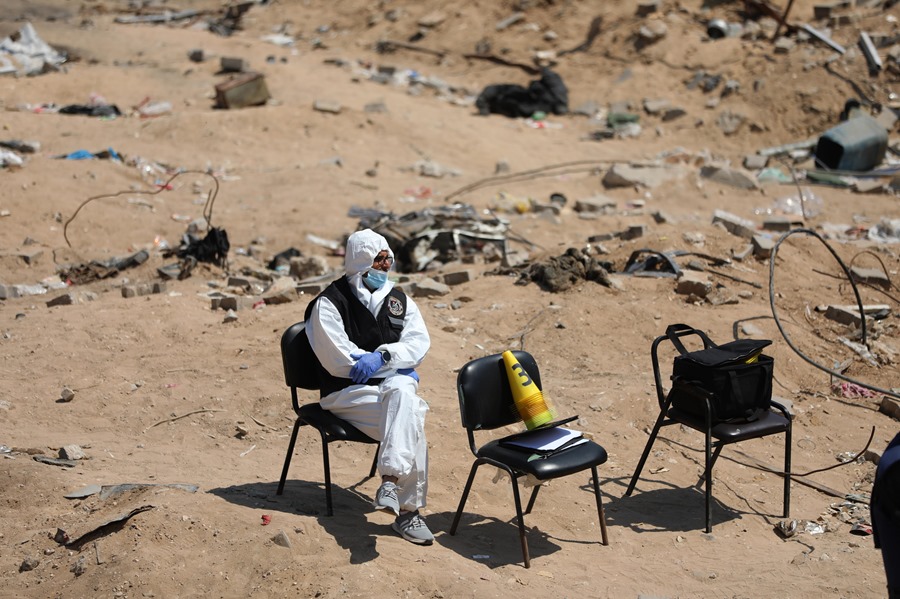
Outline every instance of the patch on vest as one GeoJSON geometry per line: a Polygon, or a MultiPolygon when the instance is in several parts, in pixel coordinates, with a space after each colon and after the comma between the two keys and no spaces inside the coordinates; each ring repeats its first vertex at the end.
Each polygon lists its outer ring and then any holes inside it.
{"type": "Polygon", "coordinates": [[[388,310],[391,315],[398,316],[402,315],[404,311],[402,302],[394,296],[388,296],[388,310]]]}

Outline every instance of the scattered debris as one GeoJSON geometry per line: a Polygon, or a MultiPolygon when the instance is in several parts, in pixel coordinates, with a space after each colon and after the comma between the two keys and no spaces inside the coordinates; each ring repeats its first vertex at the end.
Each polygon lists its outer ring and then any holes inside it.
{"type": "Polygon", "coordinates": [[[31,23],[27,22],[15,34],[0,41],[0,74],[14,74],[18,76],[29,75],[37,75],[53,71],[58,71],[61,65],[66,62],[67,58],[65,54],[54,49],[41,39],[31,23]]]}

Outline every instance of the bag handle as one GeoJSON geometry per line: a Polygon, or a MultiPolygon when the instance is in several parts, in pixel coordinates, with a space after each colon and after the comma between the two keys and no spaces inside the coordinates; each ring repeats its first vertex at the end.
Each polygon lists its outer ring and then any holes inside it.
{"type": "Polygon", "coordinates": [[[702,331],[681,323],[668,325],[665,332],[665,335],[678,351],[681,355],[685,355],[689,354],[679,337],[689,334],[695,334],[699,336],[703,342],[705,349],[718,346],[711,341],[707,335],[702,331]],[[678,335],[678,333],[683,331],[684,335],[678,335]]]}

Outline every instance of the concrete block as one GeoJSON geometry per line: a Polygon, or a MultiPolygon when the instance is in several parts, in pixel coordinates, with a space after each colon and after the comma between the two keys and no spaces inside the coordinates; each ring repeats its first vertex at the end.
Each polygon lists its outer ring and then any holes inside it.
{"type": "Polygon", "coordinates": [[[325,112],[333,114],[339,114],[342,110],[342,106],[339,102],[328,100],[315,100],[313,106],[314,110],[321,112],[325,112]]]}
{"type": "Polygon", "coordinates": [[[774,248],[776,241],[769,237],[764,235],[754,235],[751,240],[753,248],[753,253],[757,258],[768,259],[771,255],[771,253],[774,248]]]}
{"type": "MultiPolygon", "coordinates": [[[[247,63],[242,58],[232,57],[222,57],[220,60],[220,67],[223,73],[236,73],[246,71],[247,63]]],[[[201,53],[201,59],[202,57],[202,51],[201,53]]]]}
{"type": "Polygon", "coordinates": [[[888,396],[883,396],[879,410],[883,413],[897,420],[900,420],[900,401],[888,396]]]}
{"type": "Polygon", "coordinates": [[[761,227],[765,231],[786,232],[790,230],[795,226],[801,226],[803,222],[796,222],[789,218],[781,216],[768,216],[763,221],[761,227]]]}
{"type": "Polygon", "coordinates": [[[744,156],[743,163],[744,168],[751,170],[759,170],[764,168],[767,166],[769,158],[758,154],[744,156]]]}
{"type": "Polygon", "coordinates": [[[748,239],[752,239],[756,233],[755,231],[756,227],[755,223],[746,219],[741,218],[733,214],[720,210],[715,210],[712,220],[713,224],[720,223],[728,231],[734,235],[748,239]]]}
{"type": "Polygon", "coordinates": [[[446,295],[450,293],[449,286],[434,279],[426,277],[415,282],[411,285],[413,297],[438,297],[446,295]]]}
{"type": "Polygon", "coordinates": [[[264,77],[261,73],[250,72],[233,78],[215,86],[217,107],[228,109],[265,104],[271,97],[267,88],[264,77]]]}
{"type": "Polygon", "coordinates": [[[863,268],[854,266],[850,268],[851,279],[858,283],[863,283],[879,287],[885,290],[891,290],[891,282],[887,275],[880,269],[863,268]]]}
{"type": "Polygon", "coordinates": [[[676,284],[676,293],[684,295],[693,295],[702,298],[707,297],[712,290],[713,286],[707,275],[688,271],[683,271],[676,284]]]}
{"type": "Polygon", "coordinates": [[[445,273],[442,278],[444,284],[451,286],[454,286],[472,281],[475,277],[474,273],[470,270],[462,270],[449,273],[445,273]]]}

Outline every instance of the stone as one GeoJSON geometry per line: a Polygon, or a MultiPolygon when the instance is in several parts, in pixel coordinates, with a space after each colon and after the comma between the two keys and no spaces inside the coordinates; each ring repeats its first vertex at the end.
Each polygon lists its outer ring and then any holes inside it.
{"type": "Polygon", "coordinates": [[[459,271],[455,271],[450,273],[445,273],[442,278],[443,283],[450,286],[454,286],[472,281],[475,277],[473,271],[469,270],[463,270],[459,271]]]}
{"type": "Polygon", "coordinates": [[[705,298],[712,291],[713,285],[709,280],[707,275],[690,271],[683,271],[676,284],[676,293],[684,295],[693,295],[700,298],[705,298]]]}
{"type": "Polygon", "coordinates": [[[900,400],[884,395],[879,410],[883,413],[895,419],[900,420],[900,400]]]}
{"type": "Polygon", "coordinates": [[[643,0],[638,3],[635,15],[643,17],[658,12],[660,9],[661,0],[643,0]]]}
{"type": "Polygon", "coordinates": [[[681,178],[685,172],[680,168],[669,166],[641,166],[621,164],[615,164],[607,171],[602,181],[603,185],[608,188],[627,187],[642,187],[655,188],[667,182],[681,178]]]}
{"type": "Polygon", "coordinates": [[[643,225],[632,225],[623,231],[619,233],[618,237],[621,239],[626,241],[640,238],[644,236],[647,228],[643,225]]]}
{"type": "Polygon", "coordinates": [[[247,64],[242,58],[234,57],[220,57],[220,67],[222,72],[227,73],[238,73],[246,70],[247,64]]]}
{"type": "Polygon", "coordinates": [[[768,259],[771,255],[771,253],[774,248],[776,242],[772,238],[765,235],[754,235],[751,240],[753,248],[753,253],[757,258],[764,259],[768,259]]]}
{"type": "Polygon", "coordinates": [[[237,313],[233,310],[229,309],[226,313],[225,317],[223,318],[223,322],[226,323],[236,322],[238,319],[237,313]]]}
{"type": "Polygon", "coordinates": [[[315,100],[313,106],[314,110],[327,113],[338,114],[342,111],[342,106],[338,101],[324,100],[315,100]]]}
{"type": "Polygon", "coordinates": [[[412,292],[413,297],[437,297],[444,296],[450,293],[450,287],[445,284],[428,277],[425,277],[411,284],[412,292]]]}
{"type": "Polygon", "coordinates": [[[28,266],[36,264],[43,254],[43,249],[31,249],[33,250],[19,252],[18,255],[28,266]]]}
{"type": "Polygon", "coordinates": [[[276,545],[290,549],[292,545],[290,539],[287,534],[284,530],[280,530],[276,535],[272,537],[272,540],[276,545]]]}
{"type": "Polygon", "coordinates": [[[436,27],[441,24],[447,19],[447,15],[440,11],[432,11],[419,19],[417,24],[423,27],[430,28],[436,27]]]}
{"type": "Polygon", "coordinates": [[[589,198],[576,200],[573,210],[578,213],[614,214],[616,210],[616,201],[603,195],[596,195],[589,198]]]}
{"type": "Polygon", "coordinates": [[[80,460],[86,457],[82,448],[77,445],[66,445],[59,449],[58,457],[62,459],[73,460],[80,460]]]}
{"type": "Polygon", "coordinates": [[[761,226],[762,230],[778,232],[786,232],[792,229],[796,225],[802,225],[802,222],[799,223],[790,218],[781,216],[767,216],[763,221],[761,226]]]}
{"type": "Polygon", "coordinates": [[[61,391],[60,397],[60,401],[66,403],[71,401],[74,399],[75,395],[74,391],[65,386],[61,391]]]}
{"type": "Polygon", "coordinates": [[[743,162],[744,169],[753,170],[759,170],[765,168],[768,163],[769,157],[758,154],[752,154],[744,157],[743,162]]]}
{"type": "Polygon", "coordinates": [[[701,166],[700,173],[701,177],[723,184],[741,189],[748,190],[757,189],[758,185],[754,176],[748,171],[731,167],[711,165],[701,166]]]}
{"type": "Polygon", "coordinates": [[[719,223],[729,232],[734,235],[745,238],[749,240],[754,237],[756,228],[753,222],[722,210],[715,210],[712,221],[713,224],[719,223]]]}
{"type": "Polygon", "coordinates": [[[250,72],[232,78],[215,86],[216,98],[216,107],[225,109],[240,108],[265,104],[271,97],[267,88],[264,76],[260,73],[250,72]]]}
{"type": "Polygon", "coordinates": [[[854,282],[867,284],[881,288],[888,291],[892,288],[891,280],[885,272],[879,269],[865,268],[854,266],[850,268],[851,277],[854,282]]]}
{"type": "Polygon", "coordinates": [[[251,308],[257,301],[255,298],[246,296],[225,295],[211,298],[211,310],[228,310],[237,311],[246,308],[251,308]]]}
{"type": "Polygon", "coordinates": [[[325,275],[330,269],[328,262],[324,257],[318,255],[310,256],[295,257],[290,259],[290,274],[300,280],[325,275]]]}
{"type": "Polygon", "coordinates": [[[47,307],[51,307],[69,305],[80,304],[92,301],[97,298],[97,294],[89,291],[82,291],[78,292],[70,292],[47,301],[46,303],[47,307]]]}
{"type": "Polygon", "coordinates": [[[498,22],[495,26],[495,31],[500,31],[504,30],[513,25],[525,19],[525,14],[522,12],[517,12],[498,22]]]}
{"type": "Polygon", "coordinates": [[[645,112],[651,115],[657,115],[670,108],[671,104],[669,100],[665,99],[644,99],[643,106],[645,112]]]}
{"type": "Polygon", "coordinates": [[[289,277],[280,277],[274,281],[267,291],[261,296],[266,305],[288,303],[297,299],[297,293],[293,278],[289,277]]]}

